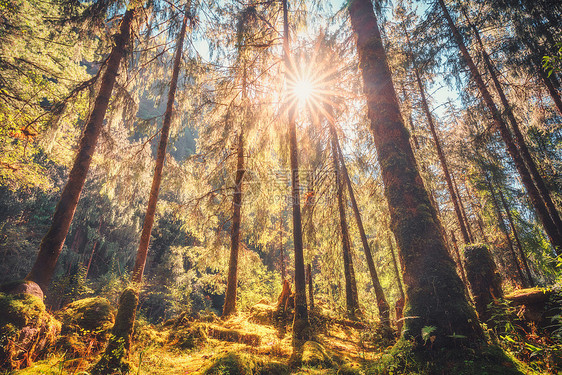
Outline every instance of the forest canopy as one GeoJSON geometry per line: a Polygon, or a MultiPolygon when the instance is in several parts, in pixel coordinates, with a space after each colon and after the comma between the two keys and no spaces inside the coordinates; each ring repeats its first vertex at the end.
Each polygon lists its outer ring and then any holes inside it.
{"type": "Polygon", "coordinates": [[[0,0],[0,371],[44,371],[32,364],[74,373],[228,373],[298,373],[311,367],[331,373],[557,373],[562,370],[562,221],[559,210],[562,205],[562,4],[548,0],[292,1],[287,0],[202,2],[195,0],[0,0]],[[177,364],[146,365],[158,357],[169,358],[171,347],[180,350],[177,364]]]}

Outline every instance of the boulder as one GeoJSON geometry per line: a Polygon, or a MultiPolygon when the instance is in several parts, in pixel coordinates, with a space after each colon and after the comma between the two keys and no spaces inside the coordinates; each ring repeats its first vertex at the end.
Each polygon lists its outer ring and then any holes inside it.
{"type": "Polygon", "coordinates": [[[55,343],[61,328],[60,322],[47,312],[43,301],[39,297],[24,293],[16,294],[8,294],[0,293],[0,368],[13,370],[29,366],[32,362],[46,353],[48,348],[55,343]]]}

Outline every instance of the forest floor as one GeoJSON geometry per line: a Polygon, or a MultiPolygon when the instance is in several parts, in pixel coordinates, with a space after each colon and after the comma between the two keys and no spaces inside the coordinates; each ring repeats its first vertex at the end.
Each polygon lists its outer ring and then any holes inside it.
{"type": "MultiPolygon", "coordinates": [[[[315,333],[313,339],[322,346],[312,349],[312,353],[304,353],[301,366],[294,366],[293,360],[292,335],[290,321],[280,325],[272,318],[274,314],[274,305],[256,305],[258,310],[238,314],[226,320],[209,317],[198,320],[180,319],[157,326],[142,323],[137,325],[134,342],[130,352],[129,359],[133,369],[132,374],[174,375],[178,374],[211,374],[233,373],[226,370],[226,365],[217,364],[217,359],[227,357],[232,353],[236,353],[243,366],[259,368],[259,364],[269,363],[280,364],[284,370],[264,370],[260,373],[323,374],[360,374],[361,365],[374,360],[386,349],[369,345],[367,339],[376,333],[365,326],[343,319],[316,319],[315,333]],[[216,371],[209,371],[214,364],[216,371]],[[201,336],[193,332],[204,332],[201,336]]],[[[42,374],[48,375],[61,374],[86,375],[90,367],[99,359],[99,355],[87,355],[79,358],[69,359],[62,353],[48,355],[47,359],[35,363],[30,367],[14,373],[19,375],[42,374]]]]}

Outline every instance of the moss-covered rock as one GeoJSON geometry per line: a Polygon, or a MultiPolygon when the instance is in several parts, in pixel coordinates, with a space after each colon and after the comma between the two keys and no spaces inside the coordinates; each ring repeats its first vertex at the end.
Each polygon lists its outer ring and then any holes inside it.
{"type": "Polygon", "coordinates": [[[213,361],[203,372],[204,375],[281,375],[290,374],[290,370],[286,365],[276,362],[265,362],[259,358],[248,354],[228,352],[213,359],[213,361]]]}
{"type": "Polygon", "coordinates": [[[207,336],[205,326],[198,324],[194,324],[187,327],[182,327],[178,329],[170,331],[168,338],[168,343],[171,345],[176,346],[182,349],[192,349],[201,344],[207,341],[207,336]]]}
{"type": "Polygon", "coordinates": [[[28,366],[46,352],[47,348],[54,344],[61,329],[61,323],[45,310],[45,306],[40,298],[26,294],[17,294],[13,295],[0,293],[0,367],[7,369],[17,369],[28,366]]]}
{"type": "Polygon", "coordinates": [[[57,344],[68,356],[75,357],[82,357],[98,353],[102,350],[109,338],[111,329],[114,323],[114,312],[109,301],[104,298],[95,297],[82,299],[71,303],[55,314],[62,323],[62,327],[61,336],[57,344]]]}
{"type": "Polygon", "coordinates": [[[19,280],[13,282],[7,283],[0,285],[0,292],[7,294],[25,294],[37,297],[43,301],[44,295],[42,290],[39,285],[32,281],[26,280],[19,280]]]}
{"type": "Polygon", "coordinates": [[[273,325],[275,322],[275,315],[277,310],[275,306],[260,303],[253,306],[250,311],[250,316],[249,321],[259,324],[266,325],[273,325]]]}
{"type": "Polygon", "coordinates": [[[341,365],[338,370],[337,375],[361,375],[365,374],[360,364],[355,362],[346,362],[341,365]]]}
{"type": "Polygon", "coordinates": [[[327,352],[325,348],[320,344],[316,342],[312,341],[306,341],[302,347],[302,365],[306,366],[324,368],[330,368],[334,367],[334,362],[331,357],[327,352]]]}
{"type": "Polygon", "coordinates": [[[492,256],[487,246],[482,244],[469,245],[464,247],[464,261],[466,274],[470,289],[475,303],[475,307],[479,317],[482,322],[487,322],[490,317],[487,306],[496,299],[503,297],[503,294],[500,276],[492,256]]]}

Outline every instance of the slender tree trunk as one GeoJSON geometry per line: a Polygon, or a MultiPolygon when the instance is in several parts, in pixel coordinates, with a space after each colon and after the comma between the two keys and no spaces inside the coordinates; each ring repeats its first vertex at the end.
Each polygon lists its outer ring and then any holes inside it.
{"type": "Polygon", "coordinates": [[[280,215],[279,222],[279,242],[280,260],[280,264],[282,281],[286,280],[286,273],[284,255],[283,239],[282,230],[282,215],[280,215]]]}
{"type": "Polygon", "coordinates": [[[242,189],[242,180],[244,173],[244,134],[242,129],[238,139],[237,164],[237,170],[236,172],[233,202],[233,214],[231,232],[231,249],[229,263],[225,303],[223,309],[223,317],[226,317],[236,311],[237,278],[238,262],[240,235],[241,213],[242,189]]]}
{"type": "Polygon", "coordinates": [[[472,76],[485,103],[490,111],[496,125],[507,147],[507,151],[511,156],[525,186],[532,204],[535,209],[552,244],[555,249],[562,248],[562,237],[550,215],[546,206],[537,188],[534,183],[525,163],[506,124],[503,120],[480,74],[465,45],[462,37],[455,25],[445,5],[443,0],[438,0],[442,10],[461,53],[471,72],[472,76]]]}
{"type": "Polygon", "coordinates": [[[333,111],[329,108],[330,134],[335,143],[339,160],[341,164],[341,168],[351,203],[357,225],[360,235],[366,259],[374,289],[380,319],[383,324],[389,326],[390,324],[390,309],[379,279],[369,245],[356,199],[353,188],[343,156],[334,124],[333,111]]]}
{"type": "MultiPolygon", "coordinates": [[[[294,344],[298,346],[299,342],[308,338],[308,327],[309,327],[306,297],[306,286],[303,247],[299,184],[299,170],[298,153],[296,133],[296,108],[295,103],[290,103],[288,110],[289,126],[289,140],[291,175],[291,182],[292,190],[291,199],[293,215],[293,237],[295,257],[295,311],[293,325],[293,334],[294,344]]],[[[284,61],[288,81],[295,79],[290,59],[289,38],[288,7],[287,0],[283,0],[283,17],[284,35],[283,39],[284,61]]]]}
{"type": "Polygon", "coordinates": [[[342,239],[342,243],[345,283],[346,299],[347,313],[351,318],[355,318],[358,313],[360,314],[357,289],[351,252],[351,244],[346,216],[343,183],[341,179],[342,174],[338,157],[338,152],[335,130],[332,123],[330,124],[331,142],[332,156],[335,175],[336,192],[338,203],[338,207],[340,222],[340,228],[342,239]]]}
{"type": "Polygon", "coordinates": [[[477,29],[470,21],[465,11],[463,10],[464,15],[472,29],[475,35],[478,44],[481,50],[485,64],[494,84],[503,107],[514,134],[517,145],[530,173],[552,219],[557,228],[559,235],[562,235],[562,221],[558,211],[552,200],[551,195],[545,183],[529,150],[525,139],[522,134],[518,123],[515,117],[510,104],[508,101],[490,58],[486,51],[477,29]]]}
{"type": "Polygon", "coordinates": [[[390,251],[392,258],[393,267],[400,295],[399,299],[397,300],[395,305],[396,321],[397,330],[399,334],[401,333],[403,324],[403,312],[405,301],[405,296],[404,289],[402,285],[398,264],[394,250],[394,247],[392,243],[391,234],[389,234],[387,238],[388,243],[390,251]]]}
{"type": "Polygon", "coordinates": [[[96,241],[93,246],[90,255],[88,262],[86,267],[85,274],[84,278],[87,279],[89,272],[90,267],[93,259],[96,248],[99,242],[100,241],[96,241]]]}
{"type": "Polygon", "coordinates": [[[469,341],[483,339],[483,332],[477,324],[475,312],[466,299],[462,282],[455,270],[455,264],[448,253],[435,210],[423,185],[409,141],[408,133],[402,121],[397,99],[372,3],[368,0],[352,0],[348,8],[353,29],[355,33],[371,129],[376,147],[391,218],[391,227],[397,241],[403,266],[407,300],[405,312],[406,320],[403,336],[415,338],[422,345],[421,333],[423,326],[436,326],[434,347],[447,346],[454,340],[450,337],[455,333],[466,336],[469,341]]]}
{"type": "Polygon", "coordinates": [[[454,191],[457,197],[459,204],[463,220],[468,233],[469,238],[472,244],[474,241],[474,236],[473,236],[466,210],[463,201],[458,185],[454,176],[454,174],[451,174],[451,178],[453,183],[454,191]]]}
{"type": "Polygon", "coordinates": [[[486,183],[489,190],[493,206],[494,206],[499,225],[501,230],[504,234],[506,240],[516,268],[519,279],[523,286],[526,287],[528,286],[520,265],[519,260],[514,249],[513,243],[505,226],[504,218],[502,213],[494,191],[493,186],[486,176],[486,183]]]}
{"type": "Polygon", "coordinates": [[[100,90],[96,98],[94,106],[79,143],[79,148],[67,181],[56,208],[50,228],[41,243],[38,255],[30,273],[26,276],[26,280],[32,281],[38,284],[42,290],[46,290],[54,273],[58,258],[61,252],[73,218],[88,172],[103,123],[116,79],[121,61],[130,38],[130,29],[134,14],[134,8],[126,11],[121,21],[119,32],[114,37],[114,45],[107,60],[106,69],[102,76],[100,90]]]}
{"type": "Polygon", "coordinates": [[[519,251],[520,256],[524,266],[527,279],[529,285],[534,286],[535,284],[531,274],[526,255],[525,254],[517,231],[515,225],[511,212],[501,188],[498,185],[498,191],[502,205],[506,214],[515,240],[519,251]]]}
{"type": "Polygon", "coordinates": [[[314,303],[313,284],[312,277],[311,264],[308,264],[307,267],[308,284],[309,300],[309,304],[310,312],[312,313],[314,309],[314,303]]]}
{"type": "Polygon", "coordinates": [[[543,68],[540,64],[535,64],[538,73],[540,78],[545,86],[555,105],[559,113],[562,115],[562,100],[560,95],[558,91],[552,82],[547,75],[543,68]]]}
{"type": "MultiPolygon", "coordinates": [[[[442,148],[441,144],[426,97],[424,85],[423,84],[414,57],[411,57],[414,68],[414,72],[421,98],[422,107],[431,131],[439,159],[445,178],[449,192],[457,218],[464,242],[468,244],[472,242],[469,235],[468,230],[462,217],[460,206],[454,190],[446,158],[442,148]]],[[[409,42],[409,37],[407,37],[409,42]]]]}
{"type": "Polygon", "coordinates": [[[158,149],[151,189],[143,226],[142,232],[132,276],[132,281],[140,284],[143,276],[154,218],[157,204],[163,168],[166,155],[166,150],[168,141],[178,79],[182,54],[182,50],[187,28],[188,15],[185,15],[180,33],[178,38],[174,61],[172,76],[168,95],[166,111],[164,117],[158,149]]]}

